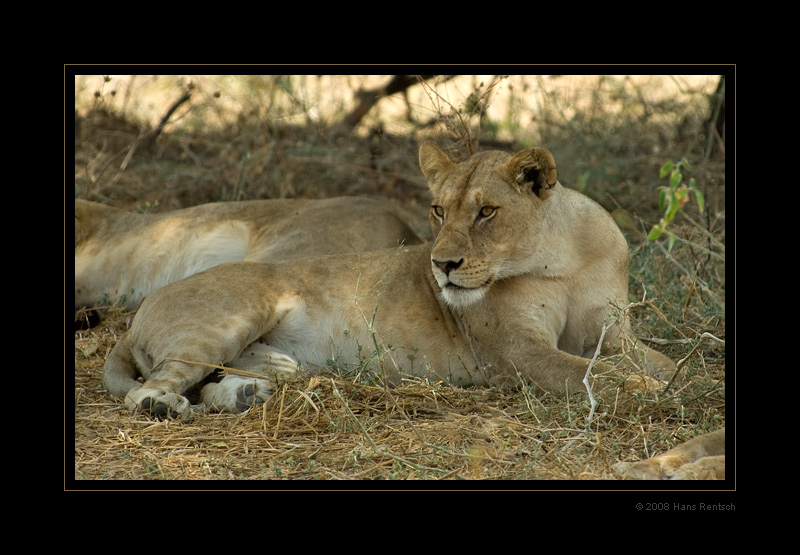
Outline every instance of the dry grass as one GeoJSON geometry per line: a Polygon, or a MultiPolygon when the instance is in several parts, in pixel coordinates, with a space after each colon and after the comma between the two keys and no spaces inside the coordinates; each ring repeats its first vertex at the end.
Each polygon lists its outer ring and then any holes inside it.
{"type": "MultiPolygon", "coordinates": [[[[632,217],[623,227],[632,244],[631,300],[654,299],[634,311],[636,336],[656,340],[658,348],[676,360],[689,359],[668,390],[641,391],[618,379],[597,376],[592,386],[599,403],[589,423],[589,400],[582,391],[565,396],[543,395],[523,385],[514,392],[483,388],[461,389],[424,381],[409,381],[387,391],[372,376],[324,374],[288,381],[265,405],[239,415],[198,412],[192,422],[157,421],[127,413],[119,399],[109,398],[99,382],[105,357],[133,315],[111,309],[97,328],[75,332],[74,478],[81,481],[75,489],[96,489],[97,480],[110,480],[110,487],[123,486],[123,480],[200,480],[205,481],[258,480],[327,481],[323,488],[338,480],[425,480],[426,484],[467,480],[617,480],[611,465],[622,460],[636,460],[662,452],[698,434],[725,424],[725,347],[715,340],[702,338],[705,332],[725,340],[725,261],[708,259],[700,239],[677,247],[669,256],[640,239],[654,219],[653,177],[660,163],[695,150],[674,132],[656,161],[646,155],[632,168],[628,152],[613,171],[585,182],[602,186],[611,178],[615,185],[593,196],[610,210],[619,209],[632,217]],[[617,171],[625,171],[626,179],[613,179],[617,171]]],[[[210,134],[176,125],[151,144],[140,143],[142,128],[112,111],[76,115],[75,194],[124,207],[166,210],[214,200],[354,194],[394,198],[422,226],[428,200],[416,162],[416,141],[385,134],[343,138],[318,127],[292,128],[255,118],[240,118],[210,134]]],[[[724,156],[707,160],[700,176],[724,202],[724,156]]],[[[586,161],[585,152],[559,157],[559,147],[549,144],[564,169],[586,161]]],[[[710,225],[724,243],[724,207],[710,225]]],[[[506,487],[517,489],[549,489],[547,483],[514,482],[506,487]]],[[[249,481],[244,487],[279,488],[273,481],[256,487],[249,481]]],[[[586,149],[602,152],[604,144],[586,145],[586,149]]],[[[71,482],[73,470],[67,458],[66,479],[71,482]]],[[[67,392],[70,387],[69,364],[65,361],[67,392]]]]}
{"type": "Polygon", "coordinates": [[[118,399],[109,398],[100,385],[103,360],[125,328],[129,314],[110,315],[99,328],[75,333],[75,478],[81,480],[232,480],[466,480],[614,480],[613,463],[663,451],[724,422],[724,351],[708,344],[700,361],[703,371],[697,371],[697,360],[691,361],[692,376],[679,375],[669,391],[642,391],[621,380],[599,377],[592,384],[599,403],[593,421],[587,424],[589,405],[585,393],[566,396],[541,395],[526,386],[512,392],[486,388],[462,389],[425,381],[409,381],[387,390],[364,376],[317,375],[299,378],[283,385],[265,405],[239,415],[199,412],[191,422],[159,421],[129,414],[118,399]]]}

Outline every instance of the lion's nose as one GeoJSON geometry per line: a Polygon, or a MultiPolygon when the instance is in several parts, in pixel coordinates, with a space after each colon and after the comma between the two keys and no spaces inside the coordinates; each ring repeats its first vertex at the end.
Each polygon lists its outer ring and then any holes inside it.
{"type": "Polygon", "coordinates": [[[457,261],[444,261],[432,260],[433,263],[438,267],[447,275],[453,270],[458,269],[464,262],[463,258],[457,261]]]}

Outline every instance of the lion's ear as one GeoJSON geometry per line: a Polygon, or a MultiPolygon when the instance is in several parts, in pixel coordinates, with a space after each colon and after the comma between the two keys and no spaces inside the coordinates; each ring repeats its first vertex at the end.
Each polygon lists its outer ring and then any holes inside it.
{"type": "Polygon", "coordinates": [[[557,173],[556,164],[553,156],[547,149],[540,147],[535,147],[518,152],[507,161],[507,168],[512,179],[520,189],[528,188],[539,197],[543,199],[547,198],[557,183],[557,173]]]}
{"type": "Polygon", "coordinates": [[[456,165],[456,161],[431,141],[427,141],[420,146],[419,155],[419,162],[422,172],[428,180],[429,186],[433,194],[436,195],[450,169],[456,165]]]}

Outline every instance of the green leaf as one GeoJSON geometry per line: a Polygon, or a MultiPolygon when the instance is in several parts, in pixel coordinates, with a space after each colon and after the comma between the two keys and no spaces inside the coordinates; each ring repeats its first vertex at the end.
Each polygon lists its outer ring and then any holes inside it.
{"type": "Polygon", "coordinates": [[[578,191],[583,192],[586,190],[589,179],[591,175],[590,171],[586,171],[581,174],[577,179],[575,187],[578,191]]]}
{"type": "Polygon", "coordinates": [[[675,164],[671,161],[670,161],[666,163],[660,168],[660,178],[663,178],[668,174],[675,164]]]}
{"type": "Polygon", "coordinates": [[[681,207],[680,200],[681,196],[680,191],[672,195],[670,198],[669,206],[664,218],[668,223],[672,221],[677,213],[681,207]]]}
{"type": "Polygon", "coordinates": [[[675,241],[675,237],[674,233],[670,232],[669,234],[668,251],[671,251],[674,245],[675,241]]]}
{"type": "Polygon", "coordinates": [[[665,223],[663,219],[658,224],[653,227],[648,236],[648,240],[654,240],[663,235],[665,223]]]}
{"type": "Polygon", "coordinates": [[[670,192],[666,194],[665,195],[665,205],[664,209],[665,213],[665,218],[672,210],[672,209],[674,198],[673,194],[670,192]]]}
{"type": "Polygon", "coordinates": [[[700,210],[701,214],[704,210],[704,197],[702,193],[699,189],[693,188],[692,189],[695,194],[697,200],[699,212],[700,210]]]}
{"type": "Polygon", "coordinates": [[[681,184],[682,179],[682,175],[681,171],[676,169],[671,175],[670,178],[670,185],[673,189],[678,187],[677,186],[681,184]]]}

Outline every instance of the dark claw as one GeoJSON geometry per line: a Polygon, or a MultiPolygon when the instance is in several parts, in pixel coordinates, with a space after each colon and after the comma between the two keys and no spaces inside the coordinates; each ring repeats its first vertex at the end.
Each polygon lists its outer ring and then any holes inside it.
{"type": "Polygon", "coordinates": [[[257,406],[264,403],[264,400],[256,396],[257,386],[252,383],[248,383],[237,391],[236,409],[238,412],[242,412],[254,406],[257,406]]]}
{"type": "Polygon", "coordinates": [[[141,411],[160,420],[166,418],[176,419],[181,415],[173,410],[166,404],[158,402],[157,401],[153,407],[152,399],[148,397],[143,400],[141,404],[141,411]]]}
{"type": "Polygon", "coordinates": [[[93,309],[83,309],[76,311],[75,318],[75,331],[93,328],[100,323],[100,317],[98,312],[93,309]]]}

